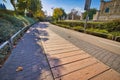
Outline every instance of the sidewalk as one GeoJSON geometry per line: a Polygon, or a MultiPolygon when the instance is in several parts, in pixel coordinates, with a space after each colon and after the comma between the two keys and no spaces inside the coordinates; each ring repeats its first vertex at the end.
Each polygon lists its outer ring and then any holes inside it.
{"type": "Polygon", "coordinates": [[[50,30],[45,24],[46,23],[37,23],[30,28],[20,41],[8,59],[0,70],[0,80],[53,80],[53,75],[55,80],[120,80],[120,74],[93,57],[86,52],[79,48],[75,46],[74,45],[50,30]],[[19,66],[23,67],[23,71],[16,72],[17,67],[19,67],[19,66]],[[47,55],[47,60],[46,58],[47,55]],[[42,46],[43,44],[43,48],[42,46]],[[44,48],[44,52],[43,50],[44,48]],[[49,64],[48,62],[49,60],[49,64]],[[52,70],[52,74],[51,72],[52,70]]]}
{"type": "Polygon", "coordinates": [[[118,42],[117,42],[110,40],[98,37],[91,35],[78,32],[73,30],[67,29],[57,26],[53,25],[49,23],[44,23],[48,25],[50,30],[51,30],[60,36],[65,39],[79,48],[83,50],[94,57],[110,67],[120,73],[120,43],[118,42]]]}
{"type": "Polygon", "coordinates": [[[41,29],[41,30],[45,31],[50,34],[47,36],[40,36],[42,40],[42,43],[44,47],[46,54],[50,64],[50,66],[52,70],[54,77],[55,80],[120,80],[120,74],[104,64],[87,53],[81,49],[78,48],[71,43],[66,40],[50,30],[51,29],[41,29]]]}
{"type": "Polygon", "coordinates": [[[8,59],[5,63],[1,69],[0,67],[0,80],[53,80],[51,74],[50,69],[48,65],[47,61],[43,52],[41,45],[40,37],[37,35],[41,35],[43,32],[39,30],[40,26],[38,22],[37,24],[33,25],[26,33],[17,45],[16,48],[14,48],[11,54],[8,59]],[[16,72],[17,67],[19,67],[19,66],[23,67],[23,71],[16,72]]]}

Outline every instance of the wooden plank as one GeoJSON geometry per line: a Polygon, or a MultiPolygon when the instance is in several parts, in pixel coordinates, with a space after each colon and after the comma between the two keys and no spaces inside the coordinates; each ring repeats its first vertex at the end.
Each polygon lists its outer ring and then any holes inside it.
{"type": "Polygon", "coordinates": [[[69,46],[74,46],[71,44],[67,43],[63,45],[45,45],[47,46],[43,45],[44,46],[46,47],[44,48],[53,48],[58,47],[69,46]]]}
{"type": "Polygon", "coordinates": [[[75,47],[71,48],[69,48],[56,50],[52,51],[46,51],[46,53],[51,54],[57,54],[61,53],[66,52],[77,50],[79,50],[79,48],[75,47]]]}
{"type": "Polygon", "coordinates": [[[56,61],[59,60],[59,64],[55,64],[53,60],[51,60],[51,58],[48,59],[51,67],[53,67],[61,65],[68,63],[74,62],[80,60],[90,57],[90,55],[86,54],[81,54],[83,55],[78,55],[65,58],[60,59],[56,58],[52,58],[52,59],[56,59],[56,61]]]}
{"type": "Polygon", "coordinates": [[[67,42],[67,41],[63,39],[59,39],[55,40],[51,39],[51,41],[50,39],[44,43],[46,44],[58,42],[67,42]]]}
{"type": "Polygon", "coordinates": [[[107,71],[89,80],[120,80],[120,74],[117,72],[111,69],[107,71]]]}
{"type": "MultiPolygon", "coordinates": [[[[88,59],[85,59],[80,61],[77,61],[69,64],[63,65],[54,68],[52,68],[52,70],[54,75],[54,77],[58,78],[57,77],[64,76],[64,75],[69,75],[70,74],[70,76],[72,76],[72,77],[77,77],[75,76],[76,73],[73,72],[75,72],[80,70],[91,65],[96,64],[97,62],[94,58],[88,58],[88,59]],[[71,73],[74,73],[73,75],[71,73]]],[[[65,78],[67,78],[65,77],[65,78]]],[[[69,76],[68,76],[69,77],[69,76]]],[[[78,76],[77,76],[78,77],[78,76]]],[[[67,80],[67,79],[66,79],[67,80]]],[[[68,79],[69,80],[69,79],[68,79]]],[[[73,80],[74,80],[74,79],[73,80]]]]}
{"type": "Polygon", "coordinates": [[[55,42],[57,43],[53,43],[45,44],[44,42],[45,47],[46,46],[58,45],[70,44],[72,43],[66,42],[55,42]]]}
{"type": "Polygon", "coordinates": [[[63,46],[65,47],[60,47],[50,48],[44,49],[48,52],[53,51],[66,49],[73,48],[78,48],[74,46],[65,46],[67,47],[63,46]]]}
{"type": "Polygon", "coordinates": [[[50,51],[50,50],[61,49],[72,47],[76,47],[72,45],[65,45],[67,46],[63,46],[53,47],[49,47],[45,48],[45,50],[50,51]]]}
{"type": "Polygon", "coordinates": [[[87,54],[82,50],[76,50],[74,51],[64,53],[56,54],[54,54],[47,57],[49,57],[60,58],[58,59],[68,57],[76,55],[87,54]]]}
{"type": "MultiPolygon", "coordinates": [[[[63,80],[87,80],[92,77],[101,73],[101,72],[105,72],[104,71],[109,69],[110,68],[105,65],[101,63],[98,63],[87,67],[80,70],[78,70],[74,72],[64,75],[60,78],[63,80]]],[[[110,79],[105,79],[108,80],[110,79]]],[[[101,78],[101,80],[102,80],[102,79],[101,78]]]]}

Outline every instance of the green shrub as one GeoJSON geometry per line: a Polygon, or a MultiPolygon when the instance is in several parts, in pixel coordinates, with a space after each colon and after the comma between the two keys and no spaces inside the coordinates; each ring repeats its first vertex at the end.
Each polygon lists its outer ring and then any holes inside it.
{"type": "Polygon", "coordinates": [[[103,33],[95,32],[91,32],[93,31],[86,30],[86,33],[90,34],[101,37],[106,38],[107,38],[107,35],[103,33]]]}
{"type": "Polygon", "coordinates": [[[57,22],[55,23],[60,24],[69,25],[70,27],[79,26],[84,26],[84,23],[82,22],[68,22],[60,21],[62,22],[57,22]]]}
{"type": "Polygon", "coordinates": [[[5,14],[0,14],[0,18],[5,19],[11,23],[14,27],[14,28],[19,29],[17,28],[22,29],[20,28],[24,27],[24,25],[22,21],[13,16],[5,14]]]}
{"type": "MultiPolygon", "coordinates": [[[[107,22],[88,22],[87,24],[86,33],[101,37],[110,39],[114,39],[116,35],[117,36],[120,36],[120,18],[119,20],[115,20],[107,22]]],[[[84,22],[80,22],[76,21],[77,22],[73,21],[74,22],[70,21],[61,21],[57,22],[52,24],[54,24],[65,28],[69,28],[77,31],[84,32],[84,22]]]]}
{"type": "Polygon", "coordinates": [[[14,16],[23,22],[24,23],[26,24],[24,25],[29,25],[34,23],[35,21],[35,20],[26,16],[22,16],[18,15],[20,16],[14,16]]]}
{"type": "Polygon", "coordinates": [[[57,25],[65,28],[70,29],[70,26],[67,25],[63,25],[59,24],[57,25]]]}
{"type": "MultiPolygon", "coordinates": [[[[112,20],[114,21],[104,22],[88,22],[87,25],[87,29],[93,28],[94,29],[101,29],[99,30],[103,29],[109,32],[120,31],[120,20],[112,20]]],[[[78,22],[64,21],[58,21],[60,22],[56,22],[56,24],[61,24],[66,25],[72,27],[79,26],[84,27],[84,22],[78,22]]]]}
{"type": "Polygon", "coordinates": [[[98,36],[103,38],[112,39],[114,37],[110,34],[107,34],[99,32],[86,31],[87,34],[92,34],[90,35],[98,36]]]}
{"type": "Polygon", "coordinates": [[[35,20],[31,19],[31,18],[19,16],[14,16],[6,14],[0,14],[0,43],[1,43],[7,40],[13,35],[21,29],[27,25],[29,25],[35,22],[35,20]]]}
{"type": "Polygon", "coordinates": [[[29,22],[29,21],[22,16],[16,16],[16,18],[17,18],[23,22],[27,25],[31,24],[29,22]]]}
{"type": "Polygon", "coordinates": [[[117,32],[111,32],[109,33],[115,36],[120,36],[120,31],[115,31],[117,32]]]}
{"type": "Polygon", "coordinates": [[[105,33],[108,34],[108,31],[104,29],[99,29],[89,28],[91,29],[86,29],[93,32],[105,33]]]}
{"type": "MultiPolygon", "coordinates": [[[[87,25],[88,30],[89,28],[100,29],[104,29],[108,31],[108,32],[119,31],[120,31],[120,20],[112,20],[114,21],[104,22],[88,22],[87,25]]],[[[71,27],[80,26],[84,27],[84,22],[76,22],[64,21],[60,21],[55,23],[60,24],[67,25],[71,27]]]]}
{"type": "Polygon", "coordinates": [[[5,14],[12,15],[12,17],[15,13],[15,11],[9,10],[0,10],[0,14],[5,14]]]}
{"type": "Polygon", "coordinates": [[[105,23],[104,27],[107,31],[112,32],[116,31],[120,31],[120,20],[115,20],[105,23]]]}
{"type": "Polygon", "coordinates": [[[4,19],[0,19],[0,43],[5,41],[9,39],[16,31],[13,26],[10,22],[4,19]]]}
{"type": "Polygon", "coordinates": [[[72,27],[72,29],[78,31],[82,32],[84,30],[83,27],[79,26],[74,26],[76,27],[72,27]]]}

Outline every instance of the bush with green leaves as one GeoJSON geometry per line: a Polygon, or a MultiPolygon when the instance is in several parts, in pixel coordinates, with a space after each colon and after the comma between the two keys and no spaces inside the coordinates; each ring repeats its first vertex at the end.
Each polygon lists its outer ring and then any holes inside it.
{"type": "Polygon", "coordinates": [[[23,22],[27,25],[33,24],[35,21],[35,20],[26,16],[19,16],[21,15],[15,17],[17,18],[23,22]]]}
{"type": "Polygon", "coordinates": [[[96,36],[103,37],[101,38],[113,39],[113,35],[100,32],[94,32],[87,30],[86,29],[86,33],[89,34],[96,36]]]}
{"type": "Polygon", "coordinates": [[[16,33],[18,31],[27,25],[28,25],[32,24],[36,21],[32,19],[27,17],[20,16],[16,16],[5,14],[0,14],[0,43],[1,43],[9,39],[10,39],[10,37],[16,33]]]}
{"type": "MultiPolygon", "coordinates": [[[[86,33],[101,37],[111,39],[116,39],[114,38],[120,36],[120,18],[119,20],[115,20],[107,22],[88,22],[87,24],[86,33]]],[[[60,21],[58,22],[54,22],[53,24],[61,26],[65,28],[69,28],[77,31],[84,32],[84,24],[86,23],[82,22],[79,21],[78,23],[78,21],[74,22],[76,21],[71,22],[73,21],[60,21]]],[[[118,41],[119,41],[118,37],[117,40],[118,41]]]]}
{"type": "MultiPolygon", "coordinates": [[[[87,25],[88,30],[89,28],[98,29],[104,29],[108,31],[108,32],[119,31],[120,31],[120,20],[112,20],[114,21],[104,22],[88,22],[87,25]]],[[[64,21],[58,21],[60,22],[56,22],[56,24],[60,24],[67,25],[71,27],[80,26],[84,27],[84,22],[78,22],[64,21]]]]}
{"type": "Polygon", "coordinates": [[[23,27],[24,27],[24,25],[22,21],[13,16],[5,14],[0,14],[0,18],[3,19],[4,19],[10,22],[14,27],[14,28],[18,29],[19,27],[19,29],[23,27]]]}
{"type": "Polygon", "coordinates": [[[109,32],[120,31],[120,20],[112,20],[114,21],[110,21],[104,24],[104,28],[109,32]]]}
{"type": "Polygon", "coordinates": [[[115,36],[120,36],[120,31],[115,31],[117,32],[111,32],[109,33],[115,36]]]}
{"type": "Polygon", "coordinates": [[[84,30],[85,29],[81,26],[74,26],[76,27],[72,27],[72,29],[78,31],[83,32],[84,30]]]}
{"type": "Polygon", "coordinates": [[[104,29],[97,29],[91,28],[86,30],[93,32],[97,32],[101,33],[108,34],[108,31],[104,29]]]}
{"type": "Polygon", "coordinates": [[[8,21],[4,19],[0,19],[0,43],[5,41],[9,39],[15,32],[15,29],[14,29],[12,24],[8,21]]]}

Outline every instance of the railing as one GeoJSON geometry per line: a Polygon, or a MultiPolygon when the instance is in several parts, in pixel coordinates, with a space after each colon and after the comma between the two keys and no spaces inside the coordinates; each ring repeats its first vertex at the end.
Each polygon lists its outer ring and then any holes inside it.
{"type": "Polygon", "coordinates": [[[32,25],[25,27],[20,30],[15,34],[8,40],[1,45],[0,46],[0,64],[2,64],[2,63],[8,56],[12,51],[12,50],[15,44],[16,46],[17,42],[24,34],[30,27],[30,26],[34,25],[32,23],[32,25]]]}
{"type": "Polygon", "coordinates": [[[115,42],[116,41],[120,42],[120,36],[116,36],[115,38],[115,42]]]}
{"type": "Polygon", "coordinates": [[[3,61],[8,53],[11,51],[10,48],[10,46],[9,41],[7,41],[3,43],[0,47],[0,62],[2,60],[3,61]]]}

